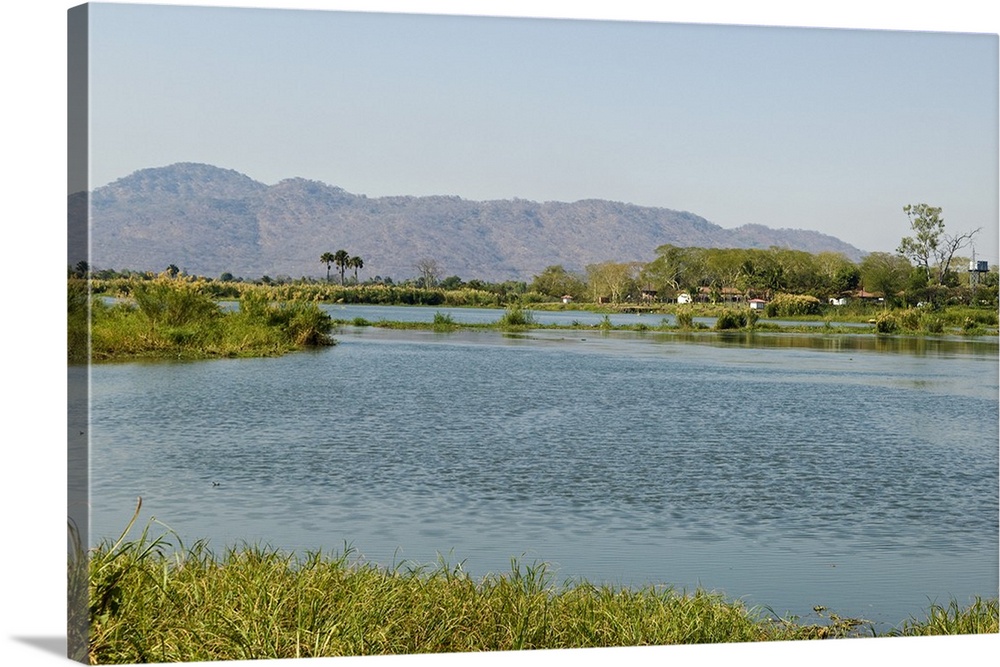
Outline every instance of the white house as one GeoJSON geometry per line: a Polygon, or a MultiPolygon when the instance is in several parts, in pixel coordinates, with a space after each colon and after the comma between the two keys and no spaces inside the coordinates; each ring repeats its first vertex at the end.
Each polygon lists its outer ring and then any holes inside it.
{"type": "Polygon", "coordinates": [[[692,297],[687,292],[678,294],[677,299],[677,304],[688,304],[692,302],[692,297]]]}
{"type": "Polygon", "coordinates": [[[751,310],[764,310],[766,305],[766,301],[758,298],[754,298],[749,300],[749,306],[751,310]]]}
{"type": "Polygon", "coordinates": [[[829,298],[829,304],[835,306],[846,306],[848,301],[846,297],[840,296],[842,297],[833,297],[829,298]]]}

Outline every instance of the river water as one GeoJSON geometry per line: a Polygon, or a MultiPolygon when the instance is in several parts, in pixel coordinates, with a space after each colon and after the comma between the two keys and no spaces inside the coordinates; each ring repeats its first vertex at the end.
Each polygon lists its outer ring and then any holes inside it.
{"type": "Polygon", "coordinates": [[[142,523],[155,515],[188,542],[204,538],[217,553],[249,541],[295,551],[341,551],[348,545],[370,563],[460,563],[473,575],[509,571],[510,559],[547,562],[556,584],[580,578],[619,585],[666,584],[689,591],[701,586],[773,611],[813,619],[814,605],[873,621],[882,631],[936,603],[998,594],[998,357],[996,340],[888,339],[865,335],[699,334],[549,330],[510,335],[488,330],[446,333],[343,326],[335,347],[270,359],[104,364],[91,369],[91,543],[118,536],[142,495],[142,523]]]}

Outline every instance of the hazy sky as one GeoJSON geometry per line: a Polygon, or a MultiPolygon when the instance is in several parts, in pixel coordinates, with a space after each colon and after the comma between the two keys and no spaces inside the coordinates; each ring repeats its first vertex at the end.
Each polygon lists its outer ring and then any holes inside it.
{"type": "Polygon", "coordinates": [[[976,243],[978,258],[998,262],[998,43],[996,35],[808,28],[744,27],[624,21],[447,16],[142,5],[97,4],[91,5],[91,188],[102,185],[140,169],[191,160],[233,169],[270,185],[290,176],[314,179],[369,196],[450,194],[469,199],[575,200],[598,198],[691,211],[727,228],[749,223],[819,230],[866,250],[893,251],[909,228],[902,206],[922,202],[942,207],[949,232],[984,227],[976,243]]]}

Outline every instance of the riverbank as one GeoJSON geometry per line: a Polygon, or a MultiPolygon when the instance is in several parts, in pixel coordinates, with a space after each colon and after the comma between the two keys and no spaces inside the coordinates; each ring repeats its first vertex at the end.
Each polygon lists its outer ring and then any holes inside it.
{"type": "MultiPolygon", "coordinates": [[[[90,626],[87,658],[94,664],[284,658],[738,642],[778,641],[877,636],[868,621],[843,617],[817,606],[815,621],[780,617],[702,589],[687,593],[664,585],[635,589],[597,585],[581,580],[555,585],[545,564],[526,565],[512,560],[510,572],[475,579],[458,567],[442,562],[426,566],[404,564],[382,567],[361,561],[349,548],[340,553],[295,555],[248,544],[216,557],[202,541],[189,548],[175,547],[168,533],[152,540],[149,525],[138,540],[103,543],[89,554],[88,593],[90,626]]],[[[924,619],[911,618],[882,636],[998,633],[998,608],[996,596],[976,599],[966,607],[954,601],[945,606],[931,605],[924,619]]],[[[70,627],[82,627],[83,618],[71,619],[70,627]]]]}

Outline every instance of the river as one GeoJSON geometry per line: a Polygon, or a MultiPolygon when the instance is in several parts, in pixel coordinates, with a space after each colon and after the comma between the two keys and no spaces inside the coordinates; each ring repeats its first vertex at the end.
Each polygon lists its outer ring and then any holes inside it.
{"type": "Polygon", "coordinates": [[[267,359],[101,364],[91,369],[91,543],[117,536],[129,519],[137,496],[143,496],[142,523],[155,515],[188,542],[205,537],[216,552],[248,541],[296,551],[352,549],[367,561],[433,563],[440,557],[476,575],[509,571],[510,559],[548,562],[556,584],[580,578],[619,585],[665,584],[689,591],[699,587],[812,620],[814,605],[873,621],[882,631],[936,603],[998,594],[998,359],[996,339],[888,339],[865,335],[741,334],[550,330],[511,335],[489,330],[442,333],[349,326],[338,330],[336,347],[267,359]]]}

